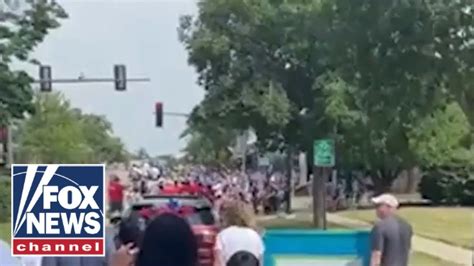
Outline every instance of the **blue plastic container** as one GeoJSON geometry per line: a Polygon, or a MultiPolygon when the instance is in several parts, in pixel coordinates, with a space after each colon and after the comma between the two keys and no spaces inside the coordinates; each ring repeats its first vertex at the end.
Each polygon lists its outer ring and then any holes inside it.
{"type": "Polygon", "coordinates": [[[338,230],[303,230],[283,229],[267,230],[264,235],[265,248],[264,263],[265,266],[365,266],[369,265],[370,255],[370,233],[366,231],[338,230]]]}

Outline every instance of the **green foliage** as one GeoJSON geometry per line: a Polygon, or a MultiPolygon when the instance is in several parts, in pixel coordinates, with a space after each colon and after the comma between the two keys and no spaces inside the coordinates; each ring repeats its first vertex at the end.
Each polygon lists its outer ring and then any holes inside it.
{"type": "Polygon", "coordinates": [[[427,114],[439,103],[443,104],[447,95],[454,97],[462,107],[466,92],[473,92],[470,88],[474,74],[474,60],[473,51],[474,47],[473,10],[474,4],[471,0],[445,1],[432,0],[426,1],[381,1],[363,0],[357,1],[337,0],[335,1],[324,1],[323,13],[330,24],[328,46],[329,57],[345,80],[357,86],[361,92],[368,96],[364,99],[370,111],[379,112],[387,120],[394,118],[409,122],[420,113],[427,114]]]}
{"type": "MultiPolygon", "coordinates": [[[[271,1],[200,1],[200,12],[198,18],[183,17],[179,34],[189,53],[189,61],[198,71],[200,84],[206,88],[207,92],[204,100],[191,116],[190,122],[195,124],[201,121],[212,121],[220,126],[238,130],[255,129],[261,141],[277,139],[288,127],[294,130],[293,143],[297,143],[299,125],[295,127],[295,123],[299,123],[297,115],[305,103],[312,104],[312,78],[307,76],[306,69],[298,66],[296,60],[291,60],[288,53],[292,53],[291,49],[312,49],[310,45],[296,43],[299,32],[289,28],[287,36],[277,31],[286,23],[292,21],[297,17],[291,16],[295,7],[304,5],[285,3],[280,5],[271,1]],[[288,42],[288,47],[280,48],[288,42]],[[274,23],[274,28],[268,27],[274,23]]],[[[298,18],[297,23],[303,23],[298,18]]]]}
{"type": "MultiPolygon", "coordinates": [[[[199,84],[206,89],[205,98],[193,112],[189,120],[190,126],[210,129],[212,125],[230,130],[254,129],[263,147],[284,147],[290,145],[298,149],[311,151],[313,139],[331,137],[337,140],[338,166],[348,169],[361,169],[369,172],[377,186],[387,188],[400,171],[420,164],[427,165],[441,164],[440,157],[465,163],[470,157],[470,147],[464,145],[465,130],[471,131],[466,126],[452,136],[443,123],[434,125],[427,117],[432,116],[437,120],[447,119],[438,110],[454,99],[474,126],[474,91],[472,87],[474,75],[474,21],[472,0],[446,1],[433,0],[423,1],[324,0],[320,1],[226,0],[200,0],[198,16],[182,16],[179,35],[189,54],[189,62],[197,70],[199,84]],[[433,144],[446,137],[451,138],[437,149],[433,144]],[[444,133],[426,135],[430,128],[434,131],[447,129],[444,133]],[[417,129],[421,122],[423,129],[417,129]]],[[[459,115],[454,122],[461,123],[459,115]]]]}
{"type": "Polygon", "coordinates": [[[233,145],[237,135],[237,133],[217,127],[213,129],[205,129],[201,128],[201,130],[190,128],[184,133],[183,137],[187,137],[188,141],[184,151],[190,161],[201,164],[220,165],[228,164],[231,154],[228,148],[233,145]]]}
{"type": "Polygon", "coordinates": [[[137,159],[142,160],[147,160],[151,158],[149,154],[148,153],[145,148],[141,147],[143,148],[140,148],[137,152],[137,156],[136,154],[137,159]]]}
{"type": "Polygon", "coordinates": [[[460,204],[474,206],[474,178],[473,169],[469,167],[459,167],[453,168],[443,167],[441,168],[434,168],[427,171],[420,184],[420,192],[423,197],[430,200],[435,203],[460,204]]]}
{"type": "Polygon", "coordinates": [[[451,103],[445,107],[437,110],[427,117],[422,120],[412,131],[410,135],[410,142],[411,148],[415,151],[423,166],[428,167],[444,167],[449,166],[453,167],[466,166],[474,166],[474,150],[471,146],[470,139],[471,132],[469,122],[461,109],[457,103],[451,103]]]}
{"type": "Polygon", "coordinates": [[[25,162],[38,163],[85,163],[93,153],[91,148],[86,143],[85,135],[81,124],[77,119],[76,115],[72,110],[69,103],[63,97],[58,94],[39,94],[35,102],[35,113],[21,125],[18,151],[20,160],[25,162]]]}
{"type": "Polygon", "coordinates": [[[32,112],[34,108],[32,104],[33,97],[31,87],[32,78],[24,71],[18,70],[14,70],[11,66],[12,62],[27,62],[38,63],[29,56],[36,46],[42,42],[51,29],[59,27],[58,19],[67,17],[66,13],[56,2],[46,1],[35,1],[29,10],[22,15],[17,17],[13,16],[7,17],[4,21],[0,22],[0,105],[0,125],[6,125],[11,119],[24,117],[25,112],[32,112]]]}
{"type": "Polygon", "coordinates": [[[92,163],[113,162],[120,161],[125,159],[125,153],[123,145],[119,140],[111,135],[111,125],[105,118],[93,115],[83,114],[78,110],[72,108],[67,100],[60,94],[39,94],[35,102],[35,110],[34,114],[21,124],[18,133],[18,156],[20,161],[32,163],[92,163]]]}
{"type": "Polygon", "coordinates": [[[104,116],[99,116],[91,114],[81,114],[79,111],[77,118],[82,124],[85,139],[88,144],[88,146],[93,148],[94,152],[92,161],[105,162],[124,162],[128,160],[128,157],[123,144],[119,138],[113,136],[112,125],[104,116]]]}
{"type": "Polygon", "coordinates": [[[10,220],[11,208],[10,204],[11,198],[11,183],[9,179],[2,176],[0,176],[0,223],[9,222],[10,220]]]}

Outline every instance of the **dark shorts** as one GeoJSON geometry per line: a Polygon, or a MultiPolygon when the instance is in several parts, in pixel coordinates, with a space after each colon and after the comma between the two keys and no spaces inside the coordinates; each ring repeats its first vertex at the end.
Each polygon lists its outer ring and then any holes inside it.
{"type": "Polygon", "coordinates": [[[121,212],[123,208],[123,203],[120,201],[114,201],[109,203],[109,212],[111,213],[116,212],[118,212],[116,211],[121,212]]]}

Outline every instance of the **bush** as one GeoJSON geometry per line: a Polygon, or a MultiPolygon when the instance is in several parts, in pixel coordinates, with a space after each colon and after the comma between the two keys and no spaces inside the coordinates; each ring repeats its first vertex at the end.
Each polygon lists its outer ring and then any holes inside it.
{"type": "Polygon", "coordinates": [[[448,204],[474,205],[474,173],[473,169],[463,168],[439,168],[437,169],[432,169],[426,172],[420,183],[419,189],[423,198],[430,200],[434,203],[437,204],[441,203],[448,204]]]}
{"type": "Polygon", "coordinates": [[[0,223],[7,222],[11,221],[10,220],[11,209],[11,184],[9,179],[5,178],[2,176],[0,176],[0,223]]]}

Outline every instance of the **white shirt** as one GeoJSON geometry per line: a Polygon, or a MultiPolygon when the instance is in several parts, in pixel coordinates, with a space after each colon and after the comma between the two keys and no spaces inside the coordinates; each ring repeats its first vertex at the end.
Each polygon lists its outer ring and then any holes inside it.
{"type": "Polygon", "coordinates": [[[251,253],[259,259],[263,257],[264,249],[264,245],[262,239],[258,233],[254,230],[250,228],[243,227],[231,226],[219,232],[216,238],[216,244],[215,249],[219,251],[222,257],[222,261],[226,263],[231,257],[231,256],[240,251],[246,251],[251,253]]]}
{"type": "Polygon", "coordinates": [[[150,180],[149,182],[148,180],[147,187],[148,193],[152,195],[158,195],[160,191],[159,190],[159,181],[157,180],[150,180]]]}
{"type": "Polygon", "coordinates": [[[154,179],[158,178],[159,174],[160,176],[160,170],[157,168],[156,167],[152,167],[150,171],[150,176],[151,174],[152,178],[156,178],[154,179]]]}

